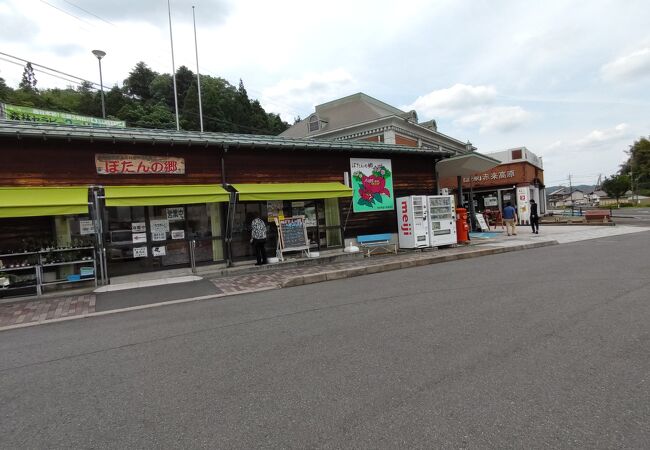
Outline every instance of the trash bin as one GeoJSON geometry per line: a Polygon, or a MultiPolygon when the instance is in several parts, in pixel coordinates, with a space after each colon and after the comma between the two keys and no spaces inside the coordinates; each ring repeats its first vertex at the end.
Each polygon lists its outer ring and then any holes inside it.
{"type": "Polygon", "coordinates": [[[456,208],[456,219],[457,237],[458,243],[465,243],[469,242],[469,237],[468,214],[466,208],[456,208]]]}

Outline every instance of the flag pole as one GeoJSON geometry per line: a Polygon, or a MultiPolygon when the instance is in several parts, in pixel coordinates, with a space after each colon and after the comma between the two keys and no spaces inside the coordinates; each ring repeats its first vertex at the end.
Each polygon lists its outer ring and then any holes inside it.
{"type": "Polygon", "coordinates": [[[173,92],[174,91],[175,114],[177,131],[181,130],[180,129],[179,119],[178,102],[177,89],[175,68],[173,39],[172,30],[171,11],[170,0],[167,1],[168,5],[169,25],[171,50],[172,66],[173,92]]]}
{"type": "Polygon", "coordinates": [[[196,56],[197,78],[198,102],[199,107],[200,127],[200,131],[202,132],[204,131],[202,109],[201,90],[199,66],[198,51],[197,36],[196,29],[195,10],[195,6],[192,6],[193,20],[194,29],[195,51],[196,56]]]}

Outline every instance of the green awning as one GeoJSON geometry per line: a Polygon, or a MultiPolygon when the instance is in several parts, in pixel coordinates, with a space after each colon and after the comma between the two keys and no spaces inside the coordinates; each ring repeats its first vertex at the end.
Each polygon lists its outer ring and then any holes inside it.
{"type": "Polygon", "coordinates": [[[227,202],[229,199],[229,194],[224,188],[219,185],[148,185],[144,186],[105,186],[104,190],[106,202],[106,206],[150,206],[184,204],[210,203],[215,202],[227,202]]]}
{"type": "Polygon", "coordinates": [[[0,218],[44,216],[49,216],[71,214],[88,214],[88,187],[0,187],[0,218]]]}
{"type": "Polygon", "coordinates": [[[346,197],[352,197],[352,190],[343,184],[336,182],[329,182],[325,183],[282,183],[260,184],[232,184],[239,194],[239,200],[244,201],[288,200],[301,200],[346,197]]]}

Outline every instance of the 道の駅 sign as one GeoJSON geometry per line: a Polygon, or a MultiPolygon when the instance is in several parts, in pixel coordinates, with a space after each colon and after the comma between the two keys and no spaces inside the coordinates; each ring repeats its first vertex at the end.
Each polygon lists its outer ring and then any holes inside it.
{"type": "Polygon", "coordinates": [[[103,175],[148,174],[152,175],[161,174],[167,175],[172,174],[185,174],[185,160],[181,158],[155,156],[135,155],[100,154],[96,154],[95,157],[97,173],[103,175]]]}
{"type": "Polygon", "coordinates": [[[370,212],[390,210],[394,209],[392,168],[390,159],[379,159],[351,158],[350,163],[352,178],[353,202],[353,212],[370,212]]]}

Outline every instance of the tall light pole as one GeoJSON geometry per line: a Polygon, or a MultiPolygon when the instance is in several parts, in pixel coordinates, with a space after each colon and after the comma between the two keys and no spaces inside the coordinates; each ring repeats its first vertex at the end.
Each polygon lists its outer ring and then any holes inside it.
{"type": "Polygon", "coordinates": [[[196,30],[195,10],[195,6],[192,6],[194,29],[195,51],[196,55],[197,75],[198,104],[199,104],[200,127],[200,131],[203,132],[204,130],[203,124],[202,107],[201,93],[200,74],[199,68],[198,49],[196,30]]]}
{"type": "Polygon", "coordinates": [[[167,1],[168,5],[169,26],[170,36],[171,53],[172,65],[172,73],[173,87],[175,107],[176,128],[178,132],[180,130],[179,119],[178,100],[176,78],[176,74],[174,58],[174,50],[173,41],[172,28],[171,11],[170,0],[167,1]]]}
{"type": "Polygon", "coordinates": [[[101,60],[106,54],[107,53],[101,50],[92,50],[92,53],[97,57],[99,65],[100,83],[101,96],[102,110],[102,116],[105,120],[106,117],[105,108],[105,103],[103,87],[102,71],[101,60]]]}

